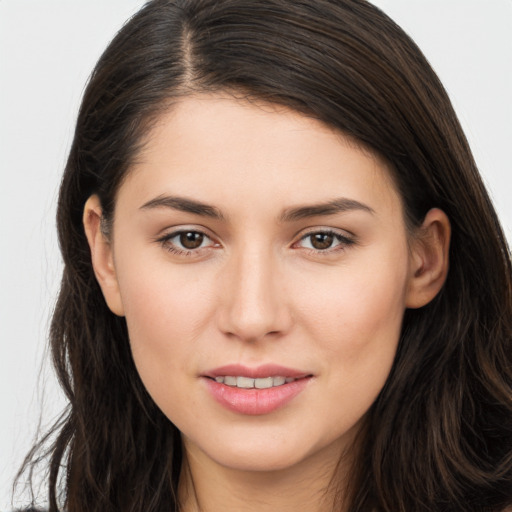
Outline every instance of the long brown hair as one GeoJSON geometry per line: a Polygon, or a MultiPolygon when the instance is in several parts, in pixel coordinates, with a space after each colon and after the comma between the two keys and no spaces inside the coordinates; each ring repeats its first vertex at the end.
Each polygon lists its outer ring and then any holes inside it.
{"type": "Polygon", "coordinates": [[[512,503],[512,271],[509,249],[448,96],[420,50],[404,32],[384,14],[365,0],[151,0],[122,28],[98,62],[85,92],[59,196],[58,227],[64,266],[61,291],[51,327],[51,346],[56,372],[69,401],[69,409],[27,460],[35,461],[48,440],[50,511],[86,512],[178,510],[177,489],[182,458],[179,432],[155,405],[142,384],[132,360],[125,321],[109,312],[94,276],[82,222],[83,204],[92,193],[99,194],[107,224],[114,212],[116,193],[152,126],[152,121],[182,96],[196,92],[223,90],[289,107],[335,127],[388,160],[402,197],[409,226],[419,226],[430,207],[442,208],[453,225],[449,274],[443,290],[428,306],[405,313],[398,351],[389,379],[368,414],[358,458],[344,508],[353,512],[497,511],[512,503]]]}

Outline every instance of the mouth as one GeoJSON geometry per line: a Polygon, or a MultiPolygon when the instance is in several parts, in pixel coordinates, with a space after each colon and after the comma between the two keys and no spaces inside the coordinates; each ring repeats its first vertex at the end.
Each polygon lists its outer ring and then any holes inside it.
{"type": "Polygon", "coordinates": [[[238,364],[230,364],[212,370],[204,374],[203,377],[209,378],[221,384],[242,389],[265,389],[282,386],[304,378],[313,376],[311,373],[274,364],[266,364],[255,367],[249,367],[238,364]]]}
{"type": "Polygon", "coordinates": [[[221,405],[238,414],[253,415],[260,415],[270,413],[285,406],[304,391],[314,376],[312,374],[275,365],[265,365],[255,368],[250,368],[239,365],[228,365],[214,370],[202,376],[207,384],[207,388],[214,399],[221,405]]]}
{"type": "Polygon", "coordinates": [[[213,379],[218,383],[232,387],[236,387],[242,389],[267,389],[281,386],[293,382],[298,379],[292,377],[276,376],[272,376],[260,378],[254,378],[242,376],[218,376],[213,379]]]}

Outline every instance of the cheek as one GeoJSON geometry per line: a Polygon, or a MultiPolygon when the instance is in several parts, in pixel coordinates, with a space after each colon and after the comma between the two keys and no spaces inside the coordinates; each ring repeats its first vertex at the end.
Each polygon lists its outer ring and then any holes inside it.
{"type": "Polygon", "coordinates": [[[300,304],[301,316],[310,337],[315,339],[320,350],[325,353],[324,360],[330,361],[328,371],[339,372],[340,378],[344,378],[348,381],[361,376],[360,382],[366,382],[364,378],[372,375],[383,384],[391,367],[397,348],[405,306],[407,283],[407,259],[405,250],[403,257],[387,258],[382,254],[370,261],[362,260],[356,264],[337,269],[323,279],[309,280],[308,284],[310,293],[297,295],[302,298],[300,304]]]}
{"type": "Polygon", "coordinates": [[[204,331],[213,314],[212,301],[209,295],[210,285],[207,279],[199,280],[190,268],[177,270],[169,265],[153,265],[141,264],[137,261],[128,261],[119,268],[120,282],[120,292],[124,307],[133,357],[140,375],[146,387],[157,403],[168,395],[169,386],[179,375],[190,374],[193,370],[192,362],[197,351],[196,341],[204,331]]]}
{"type": "Polygon", "coordinates": [[[321,358],[321,374],[325,387],[324,399],[319,405],[318,416],[323,411],[329,411],[331,436],[335,437],[342,430],[348,430],[359,423],[378,396],[388,378],[396,353],[403,318],[405,294],[405,272],[381,267],[381,272],[367,271],[362,266],[360,272],[353,268],[339,281],[331,280],[328,294],[324,285],[307,304],[303,303],[303,308],[308,311],[306,326],[309,338],[313,338],[321,358]]]}

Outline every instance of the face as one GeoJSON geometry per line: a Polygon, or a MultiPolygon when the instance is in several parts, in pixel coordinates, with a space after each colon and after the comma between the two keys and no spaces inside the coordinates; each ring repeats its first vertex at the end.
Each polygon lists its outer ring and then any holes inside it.
{"type": "Polygon", "coordinates": [[[327,452],[338,453],[348,445],[387,379],[396,352],[403,314],[410,294],[414,262],[408,242],[401,201],[384,163],[320,122],[280,107],[244,102],[227,97],[206,95],[183,99],[159,120],[136,164],[119,190],[108,258],[114,286],[102,284],[107,301],[115,313],[125,314],[135,363],[147,390],[164,413],[182,432],[186,450],[225,467],[247,470],[283,469],[327,452]]]}

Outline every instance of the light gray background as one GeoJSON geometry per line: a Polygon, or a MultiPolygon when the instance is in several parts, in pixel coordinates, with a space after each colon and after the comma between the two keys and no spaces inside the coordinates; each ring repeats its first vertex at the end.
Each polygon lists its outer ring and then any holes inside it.
{"type": "MultiPolygon", "coordinates": [[[[63,405],[48,362],[42,363],[49,317],[55,299],[61,268],[54,227],[55,206],[58,185],[72,136],[74,121],[85,82],[97,58],[120,25],[144,3],[139,0],[0,0],[0,363],[0,510],[10,510],[10,484],[23,456],[31,444],[42,408],[46,424],[63,405]]],[[[415,39],[440,76],[453,101],[510,240],[512,236],[512,167],[511,163],[512,127],[512,0],[374,0],[415,39]]]]}

